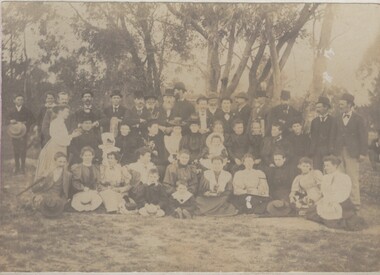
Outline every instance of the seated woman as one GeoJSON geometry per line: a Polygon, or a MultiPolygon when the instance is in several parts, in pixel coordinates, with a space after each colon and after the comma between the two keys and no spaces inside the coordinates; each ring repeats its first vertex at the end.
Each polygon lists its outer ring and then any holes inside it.
{"type": "Polygon", "coordinates": [[[94,158],[95,154],[94,149],[90,147],[86,146],[81,149],[80,156],[83,162],[79,164],[75,164],[71,167],[71,171],[73,175],[72,192],[74,194],[83,191],[93,190],[97,190],[98,185],[100,182],[100,170],[98,166],[93,164],[92,162],[94,158]]]}
{"type": "Polygon", "coordinates": [[[299,160],[298,168],[301,170],[301,174],[297,176],[294,180],[292,184],[291,192],[289,196],[291,204],[296,210],[299,215],[304,215],[307,209],[312,206],[321,198],[320,185],[322,180],[323,174],[318,170],[313,170],[313,162],[310,158],[304,157],[299,160]]]}
{"type": "Polygon", "coordinates": [[[201,180],[198,193],[199,195],[196,199],[197,210],[195,212],[196,215],[214,216],[229,216],[236,215],[238,211],[233,205],[228,202],[230,194],[232,193],[233,186],[232,185],[232,175],[228,172],[223,170],[223,159],[218,156],[211,158],[212,169],[205,171],[201,180]]]}
{"type": "Polygon", "coordinates": [[[255,214],[264,214],[267,204],[269,200],[269,189],[266,177],[263,171],[252,169],[255,163],[254,158],[251,154],[245,154],[242,159],[243,164],[245,168],[244,170],[241,170],[235,173],[233,180],[233,191],[234,195],[232,199],[232,202],[237,209],[238,209],[240,213],[255,214]]]}
{"type": "Polygon", "coordinates": [[[321,186],[322,198],[317,202],[316,206],[310,209],[306,215],[306,218],[325,225],[328,227],[339,229],[354,230],[362,229],[365,225],[364,220],[356,215],[355,208],[349,197],[351,192],[352,184],[351,180],[349,176],[339,171],[338,167],[341,161],[336,156],[329,156],[324,158],[324,169],[326,173],[322,179],[321,186]]]}
{"type": "Polygon", "coordinates": [[[57,152],[54,156],[54,164],[55,168],[45,177],[40,179],[40,182],[33,187],[32,190],[36,195],[33,198],[33,203],[35,208],[42,213],[45,217],[54,217],[58,216],[63,212],[65,204],[68,202],[69,196],[69,191],[72,180],[72,174],[66,170],[67,156],[61,152],[57,152]]]}
{"type": "Polygon", "coordinates": [[[169,165],[166,170],[165,176],[163,182],[168,194],[174,193],[177,189],[177,182],[179,181],[183,182],[186,186],[188,191],[193,194],[197,194],[198,184],[198,178],[197,173],[195,167],[189,164],[190,152],[186,150],[183,150],[179,152],[177,161],[169,165]]]}
{"type": "Polygon", "coordinates": [[[219,133],[212,133],[207,137],[206,142],[207,147],[204,147],[202,154],[202,158],[200,159],[200,163],[202,166],[202,168],[209,169],[211,169],[211,160],[212,158],[217,156],[222,158],[223,160],[223,166],[227,164],[228,154],[226,149],[223,143],[225,141],[224,140],[223,136],[219,133]]]}
{"type": "MultiPolygon", "coordinates": [[[[103,200],[104,205],[106,209],[107,213],[125,213],[127,210],[125,206],[125,202],[124,197],[126,197],[130,187],[129,183],[130,183],[132,177],[126,167],[122,167],[118,162],[119,154],[115,152],[108,152],[107,157],[108,165],[101,165],[100,174],[101,178],[98,187],[99,194],[103,200]]],[[[126,199],[129,201],[128,196],[126,199]]]]}
{"type": "Polygon", "coordinates": [[[122,166],[135,162],[136,160],[135,152],[136,148],[141,148],[144,144],[144,142],[140,135],[134,131],[131,131],[131,126],[126,122],[122,122],[120,126],[120,135],[117,136],[115,140],[115,146],[119,148],[120,148],[120,155],[121,153],[120,163],[122,166]]]}
{"type": "Polygon", "coordinates": [[[172,127],[172,131],[170,135],[165,135],[164,137],[164,141],[165,147],[167,151],[169,154],[168,160],[171,164],[172,163],[176,160],[180,147],[180,143],[182,138],[182,126],[184,126],[184,122],[183,124],[181,117],[177,117],[167,123],[172,127]]]}
{"type": "Polygon", "coordinates": [[[180,142],[180,150],[187,149],[190,153],[190,163],[194,163],[196,162],[200,159],[204,145],[204,139],[201,133],[199,133],[200,126],[199,125],[199,117],[195,115],[192,115],[188,121],[189,129],[188,134],[183,136],[180,142]]]}

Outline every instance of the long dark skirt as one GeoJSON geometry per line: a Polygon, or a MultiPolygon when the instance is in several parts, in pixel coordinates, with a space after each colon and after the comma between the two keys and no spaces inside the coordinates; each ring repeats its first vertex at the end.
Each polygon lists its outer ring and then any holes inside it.
{"type": "Polygon", "coordinates": [[[315,205],[307,211],[306,215],[306,219],[314,221],[325,225],[330,228],[347,230],[352,231],[356,231],[364,229],[368,227],[364,219],[358,216],[355,211],[355,205],[348,199],[341,203],[342,211],[342,219],[328,220],[324,219],[318,215],[317,210],[315,205]]]}
{"type": "Polygon", "coordinates": [[[233,195],[230,200],[233,205],[239,210],[239,214],[256,214],[260,215],[261,214],[265,214],[267,205],[270,200],[270,198],[253,195],[250,195],[245,194],[243,195],[233,195]],[[247,208],[247,204],[246,197],[251,196],[251,198],[250,202],[252,206],[252,208],[247,208]]]}
{"type": "Polygon", "coordinates": [[[236,215],[238,211],[233,205],[228,202],[228,196],[211,197],[199,196],[196,199],[196,201],[197,209],[195,213],[196,215],[215,216],[231,216],[236,215]]]}

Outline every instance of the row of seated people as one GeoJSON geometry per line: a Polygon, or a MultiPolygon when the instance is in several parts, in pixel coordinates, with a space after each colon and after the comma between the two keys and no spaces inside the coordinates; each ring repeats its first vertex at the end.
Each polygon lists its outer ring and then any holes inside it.
{"type": "Polygon", "coordinates": [[[95,153],[91,147],[84,147],[81,151],[82,163],[71,166],[70,173],[66,169],[66,155],[61,152],[55,154],[56,168],[36,185],[33,190],[36,194],[33,200],[36,207],[48,218],[62,212],[65,204],[71,200],[71,207],[78,211],[93,211],[103,203],[107,213],[126,213],[136,212],[144,216],[173,216],[177,218],[191,218],[195,215],[216,216],[231,216],[240,213],[275,216],[283,216],[304,215],[308,218],[331,227],[355,230],[362,222],[355,213],[354,207],[349,198],[351,190],[350,177],[338,171],[339,159],[333,156],[325,158],[324,162],[326,175],[317,170],[314,170],[312,160],[308,158],[301,158],[298,165],[299,175],[287,167],[285,154],[279,151],[273,154],[274,166],[265,171],[254,169],[255,159],[251,154],[245,154],[242,159],[244,169],[238,171],[233,175],[224,169],[225,165],[224,159],[219,156],[212,157],[210,168],[200,173],[190,162],[190,152],[186,150],[180,151],[176,160],[167,167],[164,178],[161,184],[158,168],[151,161],[152,154],[149,148],[144,147],[137,150],[138,158],[136,162],[123,166],[118,161],[119,157],[117,152],[108,152],[106,161],[100,166],[93,164],[95,153]],[[55,211],[58,207],[62,211],[55,211]]]}

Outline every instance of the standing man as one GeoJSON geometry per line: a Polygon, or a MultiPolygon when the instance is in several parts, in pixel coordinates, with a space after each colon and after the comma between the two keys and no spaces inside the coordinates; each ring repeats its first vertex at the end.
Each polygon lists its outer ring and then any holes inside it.
{"type": "Polygon", "coordinates": [[[210,93],[208,97],[208,114],[212,122],[213,123],[216,119],[216,118],[220,116],[222,112],[219,108],[219,97],[217,93],[210,93]]]}
{"type": "Polygon", "coordinates": [[[145,126],[147,122],[150,118],[150,113],[145,106],[145,99],[142,91],[136,91],[134,94],[134,105],[131,109],[126,111],[125,120],[128,124],[135,128],[139,132],[141,131],[143,127],[141,126],[145,126]]]}
{"type": "Polygon", "coordinates": [[[323,158],[333,153],[336,134],[336,120],[329,113],[329,109],[331,108],[330,101],[327,97],[321,96],[316,104],[316,111],[318,116],[312,120],[311,124],[310,133],[311,140],[310,147],[310,156],[313,160],[313,167],[318,170],[323,171],[323,158]]]}
{"type": "Polygon", "coordinates": [[[338,155],[341,156],[344,170],[350,176],[352,183],[352,188],[350,198],[355,206],[356,210],[360,210],[360,196],[359,173],[359,163],[364,160],[368,150],[368,131],[365,120],[360,115],[353,111],[354,103],[354,96],[345,92],[342,96],[339,102],[339,108],[342,114],[337,121],[337,131],[335,144],[335,148],[338,155]]]}
{"type": "Polygon", "coordinates": [[[47,92],[45,96],[45,100],[44,104],[41,108],[37,116],[37,120],[36,121],[39,133],[40,133],[41,147],[42,148],[45,144],[46,143],[45,138],[42,131],[42,125],[44,117],[47,111],[54,107],[56,105],[55,102],[55,97],[53,93],[54,92],[47,92]]]}
{"type": "Polygon", "coordinates": [[[249,120],[249,126],[248,130],[251,130],[252,123],[253,121],[257,121],[260,123],[261,129],[263,136],[265,133],[265,129],[267,121],[267,115],[269,111],[269,105],[267,101],[267,97],[266,92],[260,89],[256,92],[255,97],[253,102],[253,106],[249,120]]]}
{"type": "Polygon", "coordinates": [[[27,146],[27,134],[31,126],[35,121],[34,115],[29,109],[24,106],[24,99],[23,95],[19,94],[15,96],[13,101],[15,105],[11,110],[9,114],[9,120],[8,133],[12,138],[12,142],[14,154],[15,164],[15,174],[25,174],[25,165],[27,146]]]}
{"type": "Polygon", "coordinates": [[[200,129],[199,132],[202,134],[208,133],[209,132],[212,125],[212,122],[209,114],[208,113],[208,101],[206,97],[205,96],[201,96],[196,100],[198,107],[198,113],[200,129]]]}
{"type": "Polygon", "coordinates": [[[290,123],[297,117],[301,117],[301,113],[291,106],[290,103],[291,96],[290,91],[282,90],[280,97],[280,104],[272,108],[268,114],[266,129],[266,136],[270,136],[272,124],[279,122],[283,125],[283,135],[286,137],[290,132],[290,127],[291,127],[290,123]]]}
{"type": "Polygon", "coordinates": [[[148,94],[150,95],[145,96],[145,105],[147,109],[150,113],[150,118],[153,119],[158,119],[159,114],[159,110],[157,96],[153,94],[148,94]]]}
{"type": "Polygon", "coordinates": [[[218,120],[222,121],[224,128],[225,135],[226,134],[231,134],[232,132],[232,124],[235,118],[235,113],[231,111],[232,101],[232,99],[228,97],[223,97],[221,100],[221,112],[219,112],[216,116],[216,120],[218,120]]]}
{"type": "Polygon", "coordinates": [[[110,132],[110,128],[111,120],[115,120],[112,123],[118,126],[116,129],[117,131],[114,132],[115,137],[116,137],[118,133],[119,124],[124,118],[126,110],[126,108],[125,107],[121,105],[122,95],[120,91],[121,90],[113,90],[110,96],[111,100],[111,106],[106,107],[104,110],[104,114],[105,116],[102,121],[103,132],[110,132]]]}
{"type": "Polygon", "coordinates": [[[181,117],[182,121],[186,121],[195,111],[193,104],[187,100],[185,96],[187,91],[183,82],[176,82],[174,86],[174,97],[175,95],[177,101],[176,102],[173,108],[173,116],[176,117],[181,117]]]}
{"type": "Polygon", "coordinates": [[[238,119],[242,120],[244,124],[244,129],[247,129],[248,123],[250,116],[251,112],[251,108],[248,105],[248,97],[247,93],[241,92],[235,96],[235,101],[237,105],[236,115],[235,118],[238,119]]]}
{"type": "Polygon", "coordinates": [[[71,126],[74,128],[78,128],[82,120],[85,118],[91,117],[94,121],[93,123],[93,127],[100,133],[100,128],[99,130],[100,122],[103,118],[104,117],[102,111],[93,104],[94,97],[92,92],[88,90],[82,93],[82,101],[83,105],[75,112],[74,117],[74,125],[71,126]]]}
{"type": "MultiPolygon", "coordinates": [[[[54,111],[53,113],[52,108],[51,108],[47,110],[46,111],[42,121],[41,131],[44,138],[43,141],[42,148],[50,139],[50,133],[49,131],[51,122],[55,116],[54,111]]],[[[67,92],[58,92],[57,101],[57,105],[67,105],[69,101],[69,96],[67,92]]],[[[72,129],[69,119],[65,121],[66,126],[69,131],[72,129]]]]}

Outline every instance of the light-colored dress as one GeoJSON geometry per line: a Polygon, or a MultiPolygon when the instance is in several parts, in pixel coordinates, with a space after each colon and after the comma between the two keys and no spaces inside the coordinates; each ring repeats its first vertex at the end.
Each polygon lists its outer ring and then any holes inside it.
{"type": "MultiPolygon", "coordinates": [[[[164,136],[164,142],[166,150],[170,153],[169,159],[170,157],[173,161],[175,159],[179,152],[180,146],[180,142],[182,138],[182,135],[170,135],[168,136],[164,136]]],[[[169,160],[170,162],[170,159],[169,160]]]]}
{"type": "Polygon", "coordinates": [[[61,152],[67,155],[67,146],[69,146],[72,138],[69,135],[65,122],[63,118],[57,117],[51,122],[49,131],[51,138],[42,149],[39,156],[36,170],[35,175],[35,181],[42,177],[46,177],[55,167],[54,157],[57,152],[61,152]]]}

